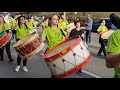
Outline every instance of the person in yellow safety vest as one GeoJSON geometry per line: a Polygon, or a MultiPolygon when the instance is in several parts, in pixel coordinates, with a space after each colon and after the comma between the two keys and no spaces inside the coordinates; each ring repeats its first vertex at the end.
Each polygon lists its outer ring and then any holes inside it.
{"type": "Polygon", "coordinates": [[[35,22],[33,15],[29,16],[31,17],[31,22],[35,22]]]}
{"type": "MultiPolygon", "coordinates": [[[[18,23],[15,30],[16,30],[16,35],[17,41],[18,41],[23,38],[29,34],[30,34],[30,30],[31,31],[29,26],[27,24],[26,26],[25,19],[27,17],[23,16],[20,16],[18,19],[18,23]]],[[[23,70],[26,72],[28,72],[28,69],[26,67],[27,63],[27,59],[23,59],[23,61],[19,54],[18,53],[17,62],[17,66],[15,70],[17,72],[18,72],[20,68],[21,60],[23,63],[23,70]]]]}
{"type": "Polygon", "coordinates": [[[45,22],[45,27],[49,26],[48,25],[48,18],[45,22]]]}
{"type": "MultiPolygon", "coordinates": [[[[8,41],[5,46],[6,47],[2,47],[1,49],[0,47],[0,60],[3,61],[4,52],[4,48],[6,49],[6,52],[8,56],[10,62],[13,62],[14,61],[11,55],[10,42],[8,41]]],[[[0,18],[0,40],[2,38],[1,34],[4,32],[9,33],[10,28],[11,29],[9,24],[7,23],[5,23],[4,19],[1,15],[0,18]]]]}
{"type": "Polygon", "coordinates": [[[19,14],[15,14],[15,17],[13,14],[10,19],[10,24],[12,32],[12,39],[11,43],[16,42],[16,33],[15,26],[17,25],[18,21],[19,20],[17,20],[19,16],[17,15],[19,14]]]}
{"type": "Polygon", "coordinates": [[[26,25],[29,26],[29,27],[31,30],[36,27],[36,24],[35,23],[30,20],[32,20],[30,16],[28,16],[28,21],[26,21],[26,25]]]}
{"type": "Polygon", "coordinates": [[[68,24],[67,20],[64,18],[63,14],[60,16],[59,22],[58,26],[59,25],[61,29],[65,30],[68,24]]]}
{"type": "Polygon", "coordinates": [[[107,31],[108,31],[108,29],[105,25],[106,23],[104,19],[99,27],[98,26],[97,32],[98,32],[100,36],[99,37],[99,42],[101,45],[99,52],[98,50],[98,55],[102,55],[101,54],[103,51],[105,58],[106,56],[105,43],[104,42],[102,38],[101,39],[101,34],[107,31]]]}

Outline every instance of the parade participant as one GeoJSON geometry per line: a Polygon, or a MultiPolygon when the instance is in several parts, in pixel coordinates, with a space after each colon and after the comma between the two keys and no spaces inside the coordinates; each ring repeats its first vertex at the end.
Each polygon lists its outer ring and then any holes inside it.
{"type": "Polygon", "coordinates": [[[28,21],[26,21],[26,25],[30,27],[31,30],[37,26],[33,23],[35,22],[32,22],[32,19],[29,15],[28,17],[28,21]]]}
{"type": "Polygon", "coordinates": [[[117,15],[113,14],[111,14],[110,17],[111,22],[115,25],[118,29],[114,31],[114,33],[109,37],[107,45],[107,51],[106,62],[106,66],[109,68],[114,68],[115,73],[114,78],[120,78],[120,19],[117,15]]]}
{"type": "MultiPolygon", "coordinates": [[[[17,41],[18,41],[24,37],[29,34],[31,29],[30,30],[29,26],[26,25],[25,20],[25,16],[20,16],[18,19],[18,26],[17,24],[15,31],[16,29],[16,35],[17,41]]],[[[18,54],[17,61],[17,66],[15,70],[17,72],[18,72],[20,68],[21,58],[18,54]]],[[[21,61],[23,61],[23,69],[25,72],[29,72],[28,71],[27,67],[26,69],[27,59],[21,61]]]]}
{"type": "Polygon", "coordinates": [[[31,18],[31,22],[35,22],[33,15],[31,15],[30,18],[31,18]]]}
{"type": "Polygon", "coordinates": [[[90,44],[91,40],[91,33],[93,22],[92,18],[90,17],[93,17],[89,14],[88,13],[87,18],[88,19],[85,23],[86,27],[86,43],[88,43],[88,39],[90,44]]]}
{"type": "MultiPolygon", "coordinates": [[[[70,36],[68,37],[72,37],[78,35],[82,38],[83,41],[84,39],[85,30],[81,29],[81,24],[79,20],[76,20],[74,23],[74,24],[76,28],[72,30],[71,29],[70,36]]],[[[82,70],[80,68],[79,73],[82,74],[82,70]]]]}
{"type": "MultiPolygon", "coordinates": [[[[11,56],[10,45],[10,41],[5,47],[1,48],[0,49],[0,53],[1,59],[0,60],[3,61],[3,57],[4,49],[5,48],[10,62],[13,62],[14,61],[11,56]]],[[[1,15],[0,17],[0,33],[4,32],[5,30],[8,34],[9,32],[10,28],[11,29],[9,24],[5,23],[4,19],[1,15]]]]}
{"type": "Polygon", "coordinates": [[[105,57],[106,57],[106,53],[104,41],[102,40],[101,35],[103,33],[106,31],[108,31],[108,29],[105,25],[106,23],[104,19],[101,24],[98,28],[97,31],[99,34],[99,42],[101,45],[100,49],[99,50],[98,55],[101,55],[102,51],[103,52],[105,57]]]}
{"type": "Polygon", "coordinates": [[[68,24],[67,20],[64,18],[63,14],[61,14],[59,21],[59,25],[61,28],[61,29],[65,30],[68,24]]]}
{"type": "Polygon", "coordinates": [[[43,28],[47,28],[48,24],[48,18],[45,18],[42,24],[44,24],[43,27],[43,28]]]}
{"type": "Polygon", "coordinates": [[[15,14],[15,16],[13,16],[10,18],[10,22],[12,33],[12,39],[11,43],[15,42],[14,43],[17,41],[16,40],[16,32],[15,27],[18,22],[18,20],[17,20],[19,16],[18,14],[15,14]]]}
{"type": "Polygon", "coordinates": [[[40,41],[42,42],[46,40],[44,39],[46,39],[48,47],[47,50],[46,49],[46,53],[47,51],[48,50],[52,48],[56,45],[63,41],[64,39],[65,41],[65,37],[66,37],[64,32],[62,29],[61,30],[59,26],[58,28],[58,19],[59,19],[57,15],[53,14],[55,15],[53,15],[49,18],[49,22],[50,22],[48,25],[48,27],[44,29],[41,36],[41,40],[40,41]]]}

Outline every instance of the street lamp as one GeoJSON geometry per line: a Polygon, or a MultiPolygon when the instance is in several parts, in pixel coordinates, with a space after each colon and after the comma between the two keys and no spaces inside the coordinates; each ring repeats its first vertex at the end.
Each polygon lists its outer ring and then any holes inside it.
{"type": "Polygon", "coordinates": [[[77,12],[75,12],[75,20],[76,18],[77,12]]]}

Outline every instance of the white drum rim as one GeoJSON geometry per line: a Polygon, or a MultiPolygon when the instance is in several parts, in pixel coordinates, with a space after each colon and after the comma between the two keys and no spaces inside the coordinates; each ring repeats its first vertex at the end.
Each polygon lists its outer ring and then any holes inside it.
{"type": "Polygon", "coordinates": [[[39,35],[35,32],[34,32],[30,34],[21,39],[13,45],[13,48],[17,48],[15,47],[19,48],[24,46],[33,40],[37,37],[39,37],[39,35]],[[16,45],[19,43],[23,40],[27,38],[28,36],[32,35],[33,35],[30,39],[23,43],[24,44],[16,45]]]}
{"type": "Polygon", "coordinates": [[[58,75],[52,75],[57,78],[62,78],[72,74],[79,70],[83,67],[84,67],[85,64],[89,62],[92,58],[92,56],[90,54],[87,59],[78,66],[69,71],[66,72],[58,75]]]}
{"type": "Polygon", "coordinates": [[[57,59],[59,57],[66,54],[67,53],[73,48],[77,45],[79,44],[79,43],[82,39],[81,40],[80,36],[74,36],[70,38],[69,38],[62,42],[57,45],[51,49],[46,52],[43,56],[43,57],[47,62],[51,62],[51,59],[53,61],[57,59]],[[65,49],[56,54],[51,56],[52,57],[47,57],[49,53],[50,53],[55,49],[61,45],[73,39],[77,39],[76,40],[72,45],[65,49]]]}
{"type": "MultiPolygon", "coordinates": [[[[101,38],[104,39],[103,36],[105,33],[112,32],[113,34],[114,30],[109,30],[107,31],[106,31],[101,34],[101,38]]],[[[109,37],[108,36],[108,38],[109,38],[109,37]]]]}

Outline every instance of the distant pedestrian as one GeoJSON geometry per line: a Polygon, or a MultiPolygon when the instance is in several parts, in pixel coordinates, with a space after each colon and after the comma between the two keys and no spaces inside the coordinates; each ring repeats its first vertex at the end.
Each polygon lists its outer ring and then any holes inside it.
{"type": "Polygon", "coordinates": [[[93,22],[91,14],[88,14],[87,17],[87,21],[85,22],[86,28],[86,43],[88,43],[88,39],[90,44],[91,40],[91,33],[93,22]]]}

